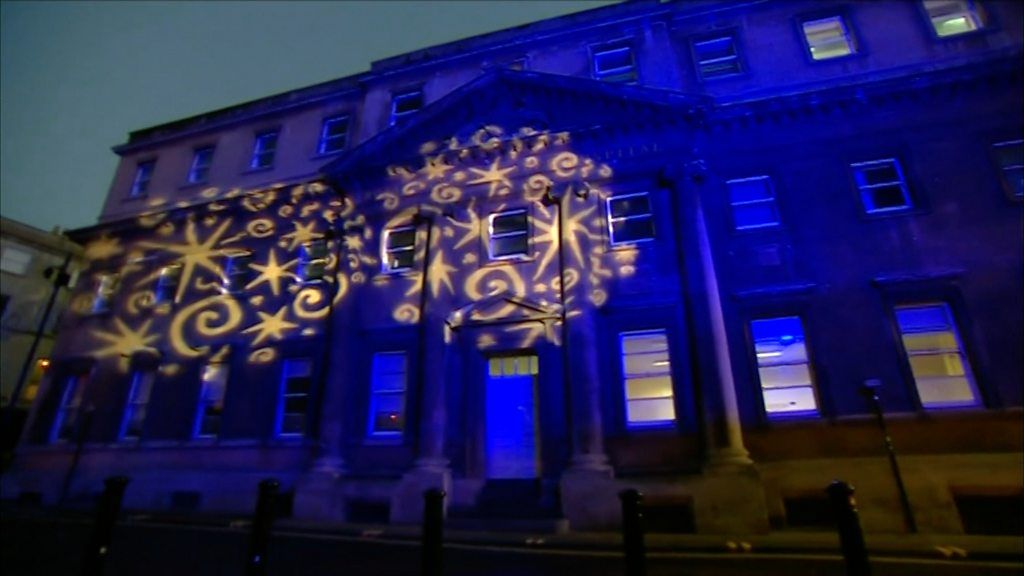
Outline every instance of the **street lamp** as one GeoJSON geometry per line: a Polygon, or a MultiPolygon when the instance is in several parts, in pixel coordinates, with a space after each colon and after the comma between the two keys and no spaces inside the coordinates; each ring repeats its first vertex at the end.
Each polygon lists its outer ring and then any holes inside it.
{"type": "Polygon", "coordinates": [[[917,533],[917,527],[909,501],[891,438],[888,431],[886,422],[877,391],[881,388],[881,381],[877,379],[864,380],[861,392],[869,403],[876,417],[876,420],[884,438],[884,442],[893,476],[897,485],[903,516],[909,533],[917,533]]]}

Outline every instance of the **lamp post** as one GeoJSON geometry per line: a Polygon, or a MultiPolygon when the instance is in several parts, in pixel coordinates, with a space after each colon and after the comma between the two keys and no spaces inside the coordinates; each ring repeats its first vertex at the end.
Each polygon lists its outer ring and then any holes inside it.
{"type": "Polygon", "coordinates": [[[877,391],[881,388],[881,381],[876,379],[870,379],[865,381],[861,389],[862,393],[867,400],[876,416],[876,420],[884,438],[884,442],[891,470],[896,483],[903,515],[909,533],[917,533],[917,527],[909,501],[896,456],[895,450],[888,429],[877,391]]]}

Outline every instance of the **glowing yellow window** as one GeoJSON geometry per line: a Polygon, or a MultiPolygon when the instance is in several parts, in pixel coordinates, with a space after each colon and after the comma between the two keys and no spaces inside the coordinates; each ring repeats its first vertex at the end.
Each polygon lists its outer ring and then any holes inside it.
{"type": "Polygon", "coordinates": [[[945,302],[925,305],[901,306],[896,308],[896,316],[904,347],[922,406],[927,408],[968,407],[980,405],[980,399],[958,336],[949,306],[945,302]]]}

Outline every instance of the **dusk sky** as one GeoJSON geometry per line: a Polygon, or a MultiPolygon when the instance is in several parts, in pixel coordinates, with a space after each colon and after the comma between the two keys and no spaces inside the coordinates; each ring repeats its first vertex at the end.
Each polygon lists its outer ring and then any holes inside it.
{"type": "Polygon", "coordinates": [[[109,148],[125,141],[131,131],[367,70],[372,61],[436,44],[611,3],[607,1],[506,1],[477,0],[414,2],[376,0],[332,2],[0,2],[0,214],[46,230],[59,226],[68,229],[94,224],[112,179],[118,157],[109,148]]]}

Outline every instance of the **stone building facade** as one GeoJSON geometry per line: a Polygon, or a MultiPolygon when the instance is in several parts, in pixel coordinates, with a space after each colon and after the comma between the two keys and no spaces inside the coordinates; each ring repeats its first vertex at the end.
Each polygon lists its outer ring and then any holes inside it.
{"type": "Polygon", "coordinates": [[[1021,5],[1008,1],[928,0],[860,3],[724,1],[630,2],[447,44],[373,63],[368,72],[131,133],[98,224],[74,233],[91,263],[75,296],[11,475],[3,477],[5,498],[28,492],[54,502],[76,440],[85,442],[71,495],[90,495],[110,473],[132,476],[126,507],[231,512],[250,510],[260,478],[276,476],[291,495],[295,517],[335,521],[419,522],[423,489],[445,487],[448,517],[555,519],[578,531],[616,527],[620,489],[640,488],[657,530],[738,533],[813,526],[822,520],[822,489],[835,477],[855,484],[866,530],[897,533],[908,528],[864,386],[878,385],[917,528],[927,533],[1013,532],[1013,520],[989,512],[1020,505],[1022,490],[1022,220],[1021,5]]]}

